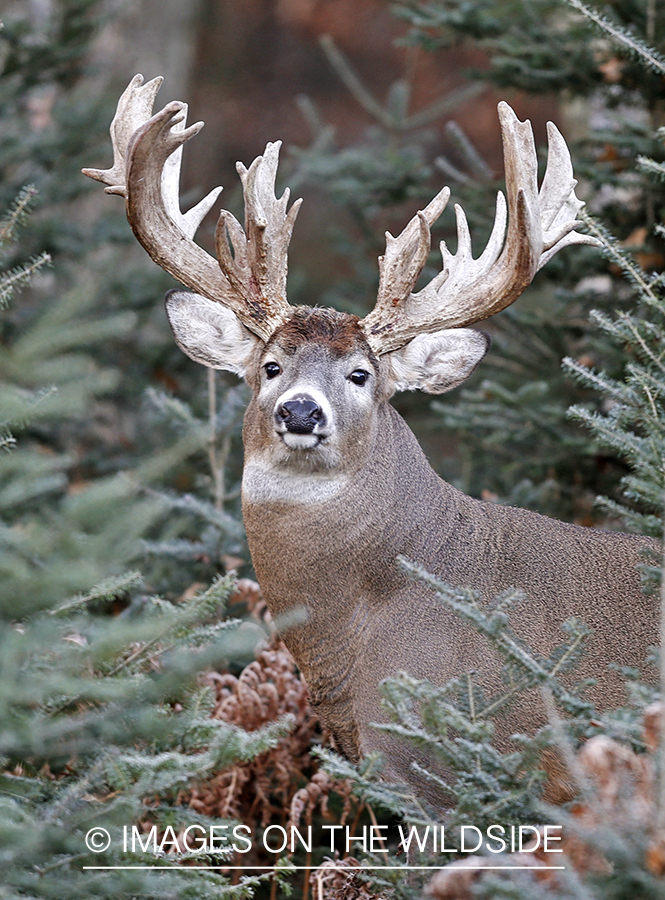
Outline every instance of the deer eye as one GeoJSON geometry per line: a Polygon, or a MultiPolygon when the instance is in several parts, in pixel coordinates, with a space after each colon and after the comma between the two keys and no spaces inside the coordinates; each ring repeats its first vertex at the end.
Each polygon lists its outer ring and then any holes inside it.
{"type": "Polygon", "coordinates": [[[281,373],[281,367],[277,363],[273,362],[269,362],[264,365],[264,369],[266,373],[267,378],[271,379],[275,377],[281,373]]]}
{"type": "Polygon", "coordinates": [[[357,369],[351,373],[348,377],[354,384],[359,385],[364,385],[369,377],[369,373],[366,371],[361,369],[357,369]]]}

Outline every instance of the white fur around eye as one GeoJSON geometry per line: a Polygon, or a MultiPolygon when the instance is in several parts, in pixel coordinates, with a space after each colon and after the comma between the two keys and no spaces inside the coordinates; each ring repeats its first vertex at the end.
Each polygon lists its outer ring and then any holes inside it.
{"type": "Polygon", "coordinates": [[[393,391],[420,390],[434,394],[443,393],[453,389],[469,377],[489,348],[489,338],[485,333],[469,329],[458,328],[418,335],[404,347],[383,356],[390,366],[390,382],[393,391]]]}
{"type": "Polygon", "coordinates": [[[166,295],[167,316],[177,344],[192,360],[212,368],[228,370],[244,378],[255,348],[262,342],[240,323],[235,314],[220,303],[212,301],[200,295],[183,291],[173,290],[166,295]]]}

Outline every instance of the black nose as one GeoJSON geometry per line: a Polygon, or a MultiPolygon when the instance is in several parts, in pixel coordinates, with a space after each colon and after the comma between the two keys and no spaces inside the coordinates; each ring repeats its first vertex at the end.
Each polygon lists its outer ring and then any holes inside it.
{"type": "Polygon", "coordinates": [[[305,398],[295,398],[279,404],[275,414],[277,420],[285,425],[288,432],[299,434],[310,434],[323,417],[323,412],[315,401],[305,398]]]}

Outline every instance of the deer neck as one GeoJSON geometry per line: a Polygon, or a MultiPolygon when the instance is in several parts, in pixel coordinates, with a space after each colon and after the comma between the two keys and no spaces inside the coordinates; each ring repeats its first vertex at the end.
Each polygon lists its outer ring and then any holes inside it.
{"type": "Polygon", "coordinates": [[[387,403],[379,406],[368,453],[361,468],[344,475],[336,474],[328,481],[308,476],[293,477],[291,482],[280,472],[273,473],[277,487],[266,487],[266,472],[247,458],[243,480],[243,513],[254,569],[273,617],[296,613],[299,623],[285,631],[284,639],[305,677],[312,705],[333,729],[340,746],[353,759],[362,743],[358,733],[360,719],[355,708],[363,676],[360,664],[382,606],[403,595],[408,583],[396,560],[399,554],[425,561],[428,538],[435,530],[431,511],[447,505],[441,495],[454,490],[435,475],[408,426],[387,403]]]}
{"type": "Polygon", "coordinates": [[[323,629],[341,633],[346,626],[352,628],[359,601],[378,603],[405,580],[395,560],[399,553],[426,562],[433,528],[440,532],[447,509],[453,527],[453,495],[462,495],[435,475],[408,426],[387,402],[379,406],[365,461],[357,470],[329,477],[266,472],[260,463],[247,458],[243,483],[243,512],[253,564],[271,610],[276,616],[298,607],[306,608],[312,632],[320,641],[323,629]]]}

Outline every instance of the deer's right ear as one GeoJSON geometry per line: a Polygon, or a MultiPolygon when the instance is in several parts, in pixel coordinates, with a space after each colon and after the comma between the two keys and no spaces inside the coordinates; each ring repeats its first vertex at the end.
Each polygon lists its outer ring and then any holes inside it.
{"type": "Polygon", "coordinates": [[[263,342],[241,324],[237,316],[221,303],[210,300],[198,294],[172,289],[165,298],[167,316],[177,344],[191,359],[209,367],[231,371],[241,377],[245,376],[255,350],[263,342]]]}

